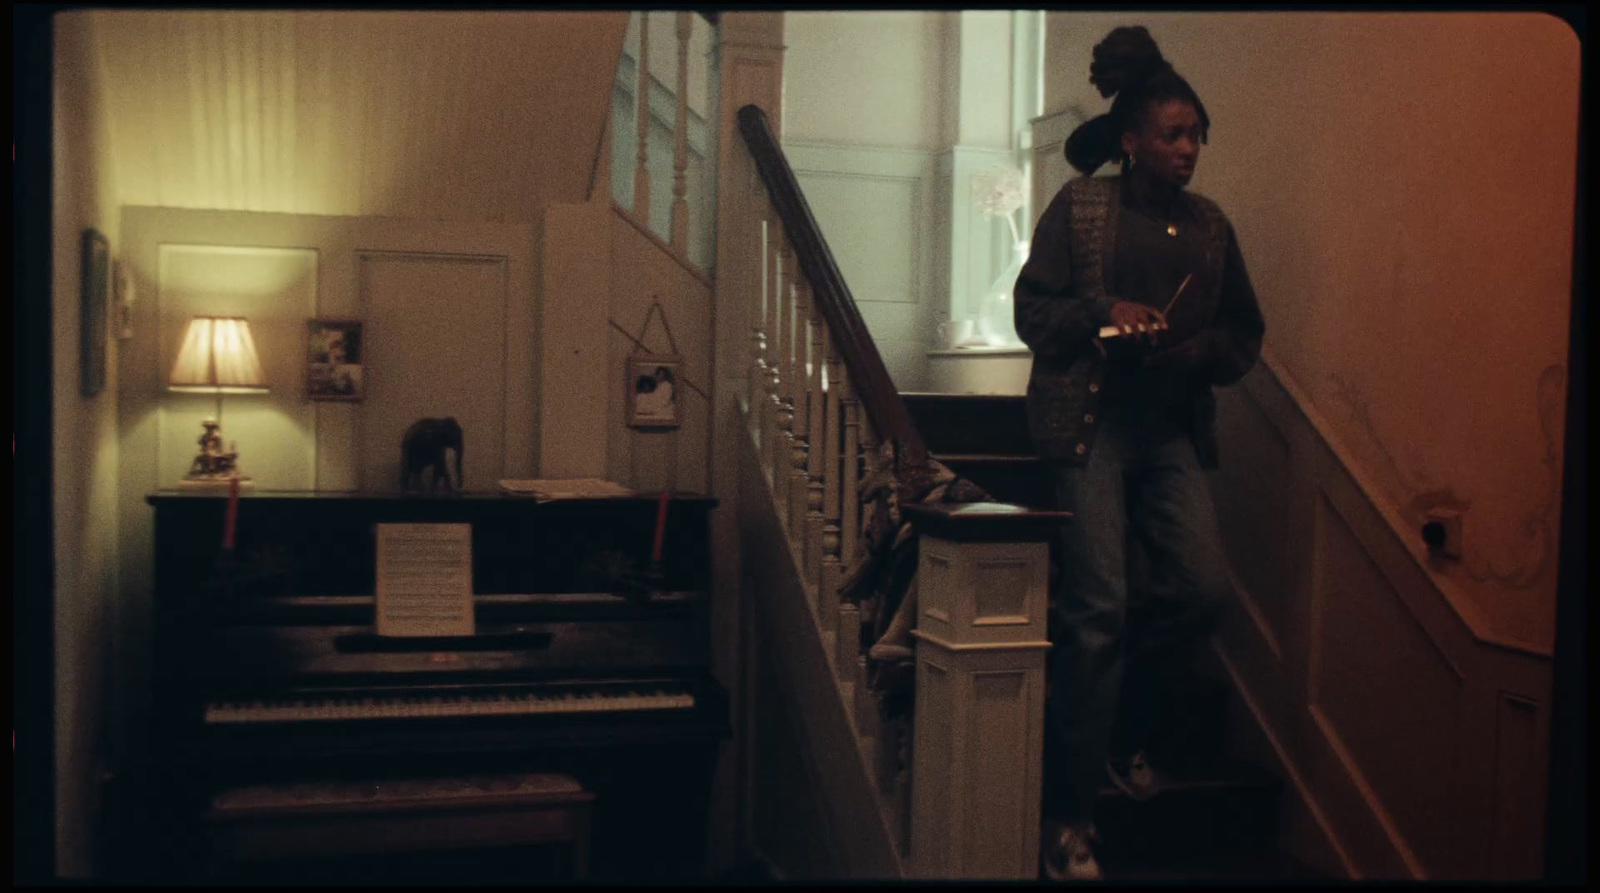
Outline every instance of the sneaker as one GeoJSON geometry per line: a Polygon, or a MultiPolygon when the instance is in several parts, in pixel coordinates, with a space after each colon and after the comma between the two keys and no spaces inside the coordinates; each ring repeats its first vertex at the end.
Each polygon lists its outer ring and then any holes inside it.
{"type": "Polygon", "coordinates": [[[1151,765],[1145,751],[1141,750],[1124,759],[1107,760],[1107,768],[1111,781],[1128,796],[1138,801],[1146,801],[1160,793],[1169,783],[1169,779],[1162,773],[1151,765]]]}
{"type": "Polygon", "coordinates": [[[1092,825],[1085,826],[1057,825],[1050,828],[1046,843],[1044,860],[1046,877],[1053,881],[1080,881],[1101,880],[1102,874],[1091,845],[1097,838],[1097,832],[1092,825]]]}

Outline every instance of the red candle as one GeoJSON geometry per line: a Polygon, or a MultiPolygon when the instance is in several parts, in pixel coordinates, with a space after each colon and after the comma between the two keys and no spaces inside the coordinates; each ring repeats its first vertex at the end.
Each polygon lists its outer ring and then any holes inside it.
{"type": "Polygon", "coordinates": [[[234,549],[239,497],[239,479],[235,477],[230,479],[229,498],[226,510],[223,540],[223,548],[229,550],[234,549]]]}
{"type": "Polygon", "coordinates": [[[664,491],[660,497],[657,515],[652,556],[652,563],[659,564],[662,556],[666,518],[670,496],[670,491],[664,491]]]}

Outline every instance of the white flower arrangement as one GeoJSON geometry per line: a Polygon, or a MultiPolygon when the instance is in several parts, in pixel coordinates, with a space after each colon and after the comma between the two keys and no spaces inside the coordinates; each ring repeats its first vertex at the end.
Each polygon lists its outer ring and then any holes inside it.
{"type": "Polygon", "coordinates": [[[1023,205],[1025,197],[1024,171],[1010,165],[996,165],[976,171],[971,178],[973,203],[987,216],[1004,218],[1011,229],[1014,241],[1021,242],[1013,214],[1023,205]]]}

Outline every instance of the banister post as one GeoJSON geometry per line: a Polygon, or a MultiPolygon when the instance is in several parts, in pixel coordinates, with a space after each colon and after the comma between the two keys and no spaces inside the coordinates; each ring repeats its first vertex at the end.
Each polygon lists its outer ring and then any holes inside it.
{"type": "Polygon", "coordinates": [[[1039,851],[1047,633],[1049,539],[1070,515],[1060,512],[1035,512],[1015,506],[982,503],[962,506],[907,506],[904,512],[919,533],[916,676],[911,783],[911,828],[908,864],[913,877],[956,879],[1037,879],[1039,851]]]}

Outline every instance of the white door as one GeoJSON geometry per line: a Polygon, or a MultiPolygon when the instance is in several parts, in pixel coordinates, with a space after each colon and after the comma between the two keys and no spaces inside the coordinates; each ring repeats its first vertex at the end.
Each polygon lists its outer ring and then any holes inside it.
{"type": "Polygon", "coordinates": [[[463,427],[463,473],[466,490],[494,490],[506,471],[507,327],[510,297],[506,257],[443,254],[371,252],[359,255],[359,300],[365,322],[366,394],[360,425],[360,490],[387,491],[400,487],[400,448],[405,430],[418,419],[453,417],[463,427]]]}

